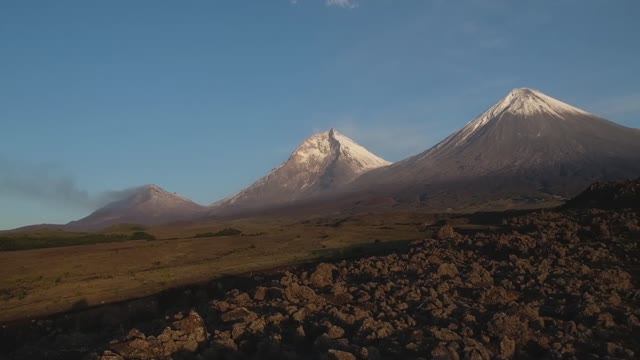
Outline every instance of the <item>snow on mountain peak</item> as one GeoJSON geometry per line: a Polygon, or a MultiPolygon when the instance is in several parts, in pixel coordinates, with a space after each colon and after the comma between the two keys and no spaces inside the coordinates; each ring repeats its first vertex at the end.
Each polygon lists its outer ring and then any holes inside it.
{"type": "Polygon", "coordinates": [[[456,145],[461,144],[474,133],[492,121],[498,121],[502,116],[507,115],[516,116],[526,118],[534,118],[538,116],[550,117],[562,120],[568,116],[579,115],[591,115],[590,113],[570,105],[547,95],[537,90],[526,88],[515,88],[510,91],[502,100],[495,104],[482,114],[468,123],[456,136],[456,145]]]}
{"type": "Polygon", "coordinates": [[[154,193],[159,194],[166,193],[166,191],[162,188],[159,186],[155,184],[149,184],[141,186],[141,189],[150,193],[154,193]]]}
{"type": "Polygon", "coordinates": [[[578,114],[589,115],[589,113],[579,109],[547,95],[539,91],[527,88],[517,88],[510,91],[508,95],[500,102],[499,102],[494,110],[493,115],[498,114],[504,111],[518,115],[525,115],[548,114],[554,115],[560,118],[564,118],[566,114],[578,114]]]}
{"type": "Polygon", "coordinates": [[[351,181],[358,176],[370,170],[390,164],[389,162],[375,155],[351,139],[333,128],[329,130],[314,134],[302,142],[285,162],[247,188],[232,197],[216,202],[214,206],[234,205],[239,206],[264,206],[269,204],[284,203],[300,199],[320,193],[325,193],[336,189],[351,181]]]}
{"type": "Polygon", "coordinates": [[[134,196],[138,198],[138,201],[149,201],[147,200],[160,201],[170,203],[181,203],[185,202],[192,203],[192,201],[176,193],[169,192],[159,186],[155,184],[147,184],[139,187],[134,196]]]}
{"type": "Polygon", "coordinates": [[[384,166],[389,165],[390,162],[381,158],[370,152],[365,148],[341,133],[331,128],[330,133],[335,140],[340,144],[340,149],[343,156],[357,162],[361,167],[361,169],[365,171],[384,166]]]}
{"type": "Polygon", "coordinates": [[[348,137],[331,127],[330,130],[312,135],[303,142],[293,153],[290,159],[299,163],[306,163],[314,161],[323,161],[336,152],[339,151],[336,155],[344,157],[356,163],[361,170],[364,171],[390,164],[391,163],[375,155],[348,137]]]}
{"type": "Polygon", "coordinates": [[[329,141],[329,132],[323,132],[314,134],[305,140],[291,155],[290,160],[302,163],[324,158],[331,152],[331,145],[329,141]]]}

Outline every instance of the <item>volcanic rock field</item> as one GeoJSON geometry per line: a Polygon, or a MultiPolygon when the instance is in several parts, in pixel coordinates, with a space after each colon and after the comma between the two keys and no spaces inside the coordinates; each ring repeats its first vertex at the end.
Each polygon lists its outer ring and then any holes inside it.
{"type": "MultiPolygon", "coordinates": [[[[461,234],[448,224],[438,226],[425,233],[425,239],[412,243],[407,251],[293,268],[256,279],[258,284],[247,289],[231,289],[220,298],[210,299],[205,311],[175,314],[173,324],[159,333],[144,334],[136,329],[104,346],[104,351],[92,355],[103,360],[142,359],[429,359],[637,358],[640,350],[640,290],[638,286],[640,222],[638,209],[601,210],[590,207],[543,210],[503,218],[501,230],[461,234]]],[[[629,189],[637,197],[637,181],[623,185],[629,201],[629,189]]],[[[602,186],[591,187],[602,198],[602,186]]]]}

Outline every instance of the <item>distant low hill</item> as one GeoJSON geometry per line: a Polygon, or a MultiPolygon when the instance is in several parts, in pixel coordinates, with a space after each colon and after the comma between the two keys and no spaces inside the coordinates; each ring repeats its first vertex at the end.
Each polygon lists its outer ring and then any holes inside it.
{"type": "Polygon", "coordinates": [[[69,223],[64,228],[68,230],[98,230],[119,224],[155,225],[194,218],[204,214],[206,208],[188,199],[167,191],[156,185],[145,185],[135,190],[132,194],[125,198],[102,207],[86,217],[69,223]]]}

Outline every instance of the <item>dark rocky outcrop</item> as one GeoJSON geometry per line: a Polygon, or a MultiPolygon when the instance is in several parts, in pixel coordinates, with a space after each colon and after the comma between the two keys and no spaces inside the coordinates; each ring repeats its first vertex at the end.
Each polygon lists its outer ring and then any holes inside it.
{"type": "Polygon", "coordinates": [[[177,313],[176,318],[171,327],[167,327],[158,336],[147,336],[136,329],[132,329],[124,340],[112,342],[100,358],[100,360],[117,360],[130,359],[141,360],[164,359],[171,359],[174,354],[181,352],[193,353],[198,349],[200,345],[206,342],[209,336],[203,318],[197,313],[192,311],[185,317],[177,313]]]}
{"type": "Polygon", "coordinates": [[[594,208],[607,209],[640,208],[640,178],[638,179],[619,182],[598,182],[591,185],[584,191],[574,198],[567,202],[565,208],[594,208]]]}

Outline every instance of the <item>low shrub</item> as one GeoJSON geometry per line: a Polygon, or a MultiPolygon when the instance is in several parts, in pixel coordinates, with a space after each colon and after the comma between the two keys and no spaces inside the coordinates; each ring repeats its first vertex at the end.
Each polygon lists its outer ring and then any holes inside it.
{"type": "Polygon", "coordinates": [[[131,240],[148,240],[148,241],[157,239],[155,237],[155,236],[143,231],[136,231],[138,232],[134,232],[130,237],[131,240]]]}
{"type": "Polygon", "coordinates": [[[194,237],[195,238],[218,237],[225,236],[241,235],[243,231],[233,228],[226,228],[216,232],[209,232],[196,234],[194,237]]]}

